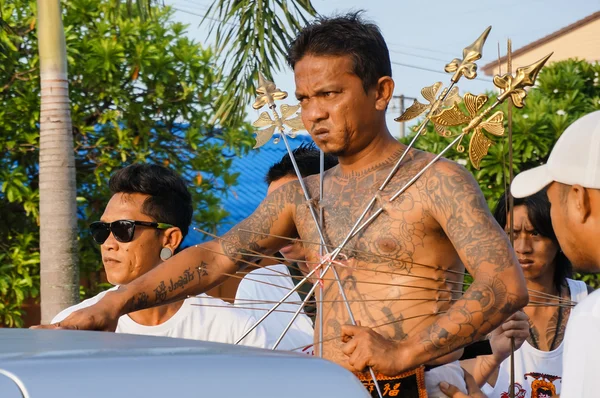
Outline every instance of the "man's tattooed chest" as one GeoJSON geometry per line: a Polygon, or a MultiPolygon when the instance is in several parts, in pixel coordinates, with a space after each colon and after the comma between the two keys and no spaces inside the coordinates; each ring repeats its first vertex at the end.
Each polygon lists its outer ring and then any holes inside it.
{"type": "MultiPolygon", "coordinates": [[[[397,265],[398,262],[412,261],[416,251],[423,246],[425,237],[428,232],[427,214],[418,188],[414,186],[390,203],[390,198],[408,178],[399,178],[383,192],[379,194],[371,210],[364,218],[364,222],[380,208],[385,209],[350,241],[343,252],[346,257],[354,259],[360,263],[397,265]]],[[[324,220],[322,231],[330,251],[342,243],[376,193],[381,180],[372,178],[360,181],[353,179],[342,181],[334,179],[326,185],[327,189],[322,201],[317,204],[317,211],[322,210],[324,220]]],[[[308,207],[306,205],[298,207],[296,224],[301,238],[307,242],[305,245],[311,254],[316,255],[320,238],[308,211],[308,207]]]]}

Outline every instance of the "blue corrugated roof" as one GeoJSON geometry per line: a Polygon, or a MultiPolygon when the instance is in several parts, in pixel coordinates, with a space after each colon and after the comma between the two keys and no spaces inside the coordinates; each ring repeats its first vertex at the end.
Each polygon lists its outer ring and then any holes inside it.
{"type": "MultiPolygon", "coordinates": [[[[287,152],[285,145],[281,140],[277,145],[271,139],[268,143],[256,150],[252,150],[246,156],[233,159],[231,170],[239,173],[238,184],[230,189],[227,195],[222,197],[222,207],[231,215],[222,221],[217,230],[219,237],[252,213],[266,196],[267,188],[265,177],[270,167],[281,159],[287,152]]],[[[310,135],[299,135],[292,139],[288,138],[290,146],[293,150],[304,143],[312,142],[310,135]]],[[[192,244],[206,239],[203,235],[192,230],[186,239],[185,244],[192,244]]]]}

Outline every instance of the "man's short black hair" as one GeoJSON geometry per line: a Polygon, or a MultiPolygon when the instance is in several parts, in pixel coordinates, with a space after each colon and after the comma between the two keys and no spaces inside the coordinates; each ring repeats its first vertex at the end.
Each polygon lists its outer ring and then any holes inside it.
{"type": "MultiPolygon", "coordinates": [[[[558,292],[566,283],[566,278],[571,278],[573,273],[572,265],[566,256],[560,249],[560,245],[552,226],[550,211],[550,203],[548,199],[546,189],[535,194],[524,198],[514,198],[514,207],[522,205],[526,207],[529,220],[534,229],[540,235],[549,239],[559,248],[559,251],[555,259],[555,270],[553,279],[553,283],[558,292]]],[[[494,217],[503,229],[508,223],[508,216],[506,194],[505,192],[498,202],[494,211],[494,217]]]]}
{"type": "MultiPolygon", "coordinates": [[[[320,152],[313,143],[308,144],[303,144],[292,151],[302,177],[306,177],[310,175],[319,174],[320,170],[320,152]]],[[[271,167],[267,173],[265,180],[270,185],[271,183],[289,175],[296,175],[290,156],[287,153],[282,159],[271,167]]],[[[328,170],[339,163],[335,156],[328,154],[324,154],[324,170],[328,170]]]]}
{"type": "Polygon", "coordinates": [[[132,164],[114,173],[111,177],[109,183],[111,194],[124,193],[130,194],[138,193],[150,196],[144,201],[142,212],[157,222],[172,224],[180,229],[184,238],[188,233],[193,211],[191,195],[183,178],[173,171],[162,166],[153,164],[132,164]]]}
{"type": "Polygon", "coordinates": [[[307,55],[326,56],[349,56],[353,59],[354,68],[353,72],[362,80],[365,92],[374,87],[380,78],[386,76],[392,76],[391,62],[388,49],[384,39],[378,27],[374,24],[363,20],[360,15],[363,11],[359,11],[341,16],[328,17],[321,17],[304,28],[290,45],[287,58],[288,63],[293,70],[297,62],[307,55]]]}

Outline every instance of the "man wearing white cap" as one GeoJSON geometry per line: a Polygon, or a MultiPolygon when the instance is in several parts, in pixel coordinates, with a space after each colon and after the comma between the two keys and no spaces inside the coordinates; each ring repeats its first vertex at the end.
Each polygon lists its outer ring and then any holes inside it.
{"type": "MultiPolygon", "coordinates": [[[[585,272],[600,272],[600,245],[598,241],[600,234],[600,111],[596,111],[580,118],[568,127],[556,143],[551,153],[547,164],[519,174],[512,183],[511,189],[512,195],[519,198],[534,194],[548,186],[547,194],[551,204],[552,223],[562,250],[577,270],[585,272]]],[[[576,306],[571,315],[567,327],[563,360],[563,374],[561,398],[599,397],[600,387],[597,382],[600,375],[600,291],[596,291],[576,306]]]]}

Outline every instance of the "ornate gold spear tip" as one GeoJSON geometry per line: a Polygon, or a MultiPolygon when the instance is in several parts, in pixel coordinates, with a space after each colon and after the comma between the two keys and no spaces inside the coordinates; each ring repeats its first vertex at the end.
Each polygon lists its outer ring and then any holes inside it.
{"type": "Polygon", "coordinates": [[[463,49],[463,59],[461,60],[457,58],[453,59],[450,63],[445,66],[445,71],[449,73],[455,72],[451,79],[456,84],[462,75],[469,79],[474,79],[477,75],[477,65],[473,62],[479,60],[482,56],[482,50],[486,40],[491,30],[491,26],[488,26],[484,32],[480,35],[478,39],[469,46],[463,49]]]}
{"type": "Polygon", "coordinates": [[[467,92],[462,99],[469,114],[464,113],[456,104],[431,117],[432,122],[444,126],[455,126],[467,123],[469,124],[462,129],[461,138],[456,149],[461,153],[465,148],[461,145],[462,137],[473,131],[469,147],[469,156],[474,168],[479,169],[481,160],[487,153],[493,142],[484,135],[484,131],[496,136],[504,135],[503,113],[498,111],[484,121],[487,116],[492,110],[509,97],[511,98],[515,106],[520,108],[524,106],[524,99],[527,94],[524,88],[533,85],[541,69],[553,53],[528,66],[518,68],[514,77],[511,73],[494,77],[494,84],[502,90],[495,103],[480,113],[479,112],[488,100],[487,96],[481,95],[475,96],[467,92]]]}
{"type": "Polygon", "coordinates": [[[256,91],[258,95],[253,105],[252,104],[253,108],[258,110],[267,104],[273,105],[275,100],[282,100],[288,97],[287,92],[279,90],[274,83],[265,78],[263,74],[259,70],[258,75],[259,83],[256,91]]]}
{"type": "Polygon", "coordinates": [[[493,80],[495,86],[502,90],[501,94],[498,98],[499,103],[505,100],[510,96],[514,105],[520,109],[524,106],[524,99],[527,94],[523,87],[531,86],[534,84],[539,72],[546,62],[554,53],[551,53],[538,61],[528,66],[518,68],[514,77],[508,73],[502,76],[496,75],[493,80]]]}
{"type": "MultiPolygon", "coordinates": [[[[263,74],[259,72],[259,79],[257,91],[258,96],[253,106],[254,109],[259,109],[268,103],[273,115],[273,119],[268,111],[262,112],[257,120],[252,123],[253,126],[258,128],[265,127],[264,129],[256,131],[256,143],[254,148],[257,148],[267,143],[272,137],[277,129],[280,130],[281,134],[286,134],[285,127],[291,128],[287,134],[293,139],[297,131],[304,130],[304,125],[298,112],[300,109],[300,105],[293,106],[282,104],[280,108],[281,112],[280,117],[276,109],[275,100],[281,100],[287,98],[287,92],[279,90],[274,83],[265,78],[263,74]]],[[[278,142],[280,138],[275,138],[274,143],[278,142]]]]}

